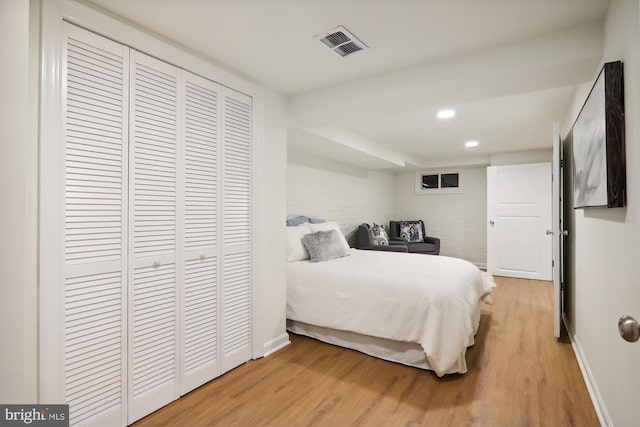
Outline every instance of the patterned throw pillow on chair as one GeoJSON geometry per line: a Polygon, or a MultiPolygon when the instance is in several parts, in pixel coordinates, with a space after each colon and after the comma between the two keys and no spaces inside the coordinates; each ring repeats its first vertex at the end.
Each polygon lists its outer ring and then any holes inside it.
{"type": "Polygon", "coordinates": [[[373,245],[388,245],[388,237],[383,227],[374,223],[369,229],[370,238],[373,245]]]}
{"type": "Polygon", "coordinates": [[[422,232],[422,228],[420,222],[400,222],[400,237],[411,243],[416,242],[424,242],[424,237],[422,232]]]}

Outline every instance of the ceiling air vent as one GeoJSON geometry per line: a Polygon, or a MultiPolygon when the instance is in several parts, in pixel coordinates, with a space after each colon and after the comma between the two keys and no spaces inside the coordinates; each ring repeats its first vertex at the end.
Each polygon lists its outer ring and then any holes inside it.
{"type": "Polygon", "coordinates": [[[338,54],[343,57],[367,48],[367,47],[363,42],[359,40],[343,26],[339,26],[329,31],[319,34],[314,37],[319,40],[338,54]]]}

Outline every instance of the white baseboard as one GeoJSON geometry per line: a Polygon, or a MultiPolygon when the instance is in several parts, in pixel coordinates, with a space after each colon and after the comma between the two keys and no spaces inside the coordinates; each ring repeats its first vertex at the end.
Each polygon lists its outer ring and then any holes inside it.
{"type": "Polygon", "coordinates": [[[583,352],[580,344],[571,327],[570,326],[564,313],[563,312],[562,318],[569,337],[584,380],[599,420],[602,427],[612,427],[613,424],[607,411],[605,405],[594,378],[583,352]]]}
{"type": "Polygon", "coordinates": [[[269,341],[264,344],[264,357],[266,357],[273,353],[290,344],[289,336],[286,332],[281,335],[269,341]]]}

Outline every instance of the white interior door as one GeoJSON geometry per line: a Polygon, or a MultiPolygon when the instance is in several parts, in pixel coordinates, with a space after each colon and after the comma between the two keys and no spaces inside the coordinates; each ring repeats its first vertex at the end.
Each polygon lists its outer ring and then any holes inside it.
{"type": "Polygon", "coordinates": [[[222,137],[222,201],[223,205],[222,246],[222,263],[221,370],[225,372],[250,359],[252,355],[252,335],[251,324],[252,302],[252,288],[251,231],[252,227],[251,208],[252,189],[251,182],[252,158],[252,98],[227,88],[222,88],[222,101],[221,131],[222,137]]]}
{"type": "Polygon", "coordinates": [[[177,255],[178,239],[178,144],[179,138],[178,119],[180,115],[178,100],[178,68],[131,49],[130,81],[131,85],[129,168],[130,222],[129,256],[128,383],[128,422],[131,423],[178,398],[178,279],[179,275],[177,255]]]}
{"type": "Polygon", "coordinates": [[[487,207],[488,213],[487,248],[487,261],[488,271],[493,275],[541,280],[552,280],[552,238],[546,231],[551,230],[552,213],[551,204],[551,163],[538,163],[532,164],[487,167],[487,207]]]}
{"type": "Polygon", "coordinates": [[[220,315],[219,238],[219,158],[219,119],[219,85],[188,72],[184,72],[184,92],[183,127],[184,131],[183,146],[184,172],[182,176],[184,242],[182,302],[181,345],[182,350],[180,393],[185,394],[219,375],[220,371],[219,344],[220,336],[218,332],[220,315]]]}
{"type": "MultiPolygon", "coordinates": [[[[59,400],[70,405],[70,421],[72,425],[122,425],[126,411],[126,330],[127,212],[127,156],[128,48],[69,24],[65,23],[65,60],[63,69],[64,135],[64,224],[60,225],[60,235],[64,235],[64,317],[63,321],[64,359],[62,370],[47,365],[47,369],[64,375],[64,398],[59,400]]],[[[45,333],[47,339],[57,338],[45,333]]],[[[46,306],[50,301],[41,301],[46,306]]]]}

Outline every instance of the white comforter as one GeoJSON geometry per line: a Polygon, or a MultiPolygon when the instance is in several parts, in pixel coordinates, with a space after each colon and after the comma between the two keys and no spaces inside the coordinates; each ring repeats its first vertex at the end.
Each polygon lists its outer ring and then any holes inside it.
{"type": "Polygon", "coordinates": [[[466,372],[465,349],[474,343],[474,336],[477,330],[477,320],[474,316],[482,299],[489,295],[491,288],[475,265],[460,259],[442,256],[357,250],[351,249],[348,256],[324,262],[297,261],[288,263],[287,288],[287,318],[314,325],[395,340],[421,343],[431,368],[440,376],[453,372],[466,372]]]}

